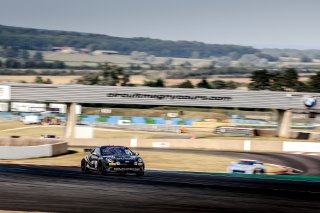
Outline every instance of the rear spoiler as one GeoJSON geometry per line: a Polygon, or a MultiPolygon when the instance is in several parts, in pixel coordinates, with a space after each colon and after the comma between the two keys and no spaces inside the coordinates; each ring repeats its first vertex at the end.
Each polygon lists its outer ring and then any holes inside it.
{"type": "Polygon", "coordinates": [[[92,148],[84,148],[84,150],[83,148],[84,152],[91,152],[92,150],[92,148]]]}

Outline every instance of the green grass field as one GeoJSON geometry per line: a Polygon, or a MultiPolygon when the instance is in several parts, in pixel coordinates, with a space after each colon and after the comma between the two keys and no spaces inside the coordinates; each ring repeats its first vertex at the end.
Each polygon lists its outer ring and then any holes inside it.
{"type": "MultiPolygon", "coordinates": [[[[138,64],[142,64],[145,62],[131,59],[129,55],[95,55],[78,53],[70,54],[57,52],[45,51],[43,53],[45,60],[50,61],[63,61],[67,63],[67,65],[75,66],[79,66],[85,64],[90,66],[94,66],[100,63],[104,63],[108,62],[119,65],[124,66],[129,66],[130,63],[138,64]]],[[[180,58],[173,58],[173,65],[179,65],[187,61],[191,63],[193,67],[201,67],[209,64],[211,60],[207,59],[180,58]]],[[[156,57],[152,63],[153,64],[160,64],[165,61],[166,57],[156,57]]]]}

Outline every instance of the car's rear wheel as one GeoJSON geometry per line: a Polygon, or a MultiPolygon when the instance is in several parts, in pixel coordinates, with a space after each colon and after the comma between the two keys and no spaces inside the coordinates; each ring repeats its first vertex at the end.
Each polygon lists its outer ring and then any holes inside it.
{"type": "Polygon", "coordinates": [[[81,170],[83,174],[85,174],[89,173],[89,171],[87,167],[87,162],[83,159],[81,162],[81,170]]]}

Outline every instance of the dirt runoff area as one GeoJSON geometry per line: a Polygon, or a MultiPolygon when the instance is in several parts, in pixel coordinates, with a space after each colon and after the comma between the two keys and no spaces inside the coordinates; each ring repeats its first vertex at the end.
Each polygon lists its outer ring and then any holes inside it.
{"type": "MultiPolygon", "coordinates": [[[[202,172],[223,173],[227,172],[227,168],[231,163],[235,162],[240,159],[224,156],[217,156],[207,155],[195,153],[184,153],[171,151],[165,152],[167,151],[156,152],[158,151],[150,151],[142,150],[144,151],[139,151],[139,155],[144,159],[146,165],[146,169],[159,170],[189,171],[194,172],[202,172]]],[[[70,149],[68,154],[53,157],[39,158],[34,159],[12,160],[0,160],[0,163],[25,164],[38,165],[65,166],[76,166],[80,167],[80,163],[82,158],[87,154],[82,149],[76,148],[70,149]]],[[[273,173],[282,171],[280,167],[266,165],[267,171],[273,173]]]]}

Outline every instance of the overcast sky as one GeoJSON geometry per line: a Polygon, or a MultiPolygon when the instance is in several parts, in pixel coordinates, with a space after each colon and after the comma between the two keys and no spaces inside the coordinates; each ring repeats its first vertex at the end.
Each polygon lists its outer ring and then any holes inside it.
{"type": "Polygon", "coordinates": [[[104,34],[123,37],[147,37],[171,40],[180,40],[199,41],[209,43],[250,45],[256,47],[314,49],[320,49],[320,0],[0,0],[0,24],[4,25],[85,32],[104,34]]]}

